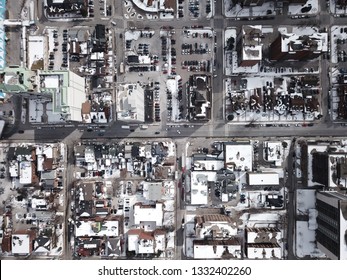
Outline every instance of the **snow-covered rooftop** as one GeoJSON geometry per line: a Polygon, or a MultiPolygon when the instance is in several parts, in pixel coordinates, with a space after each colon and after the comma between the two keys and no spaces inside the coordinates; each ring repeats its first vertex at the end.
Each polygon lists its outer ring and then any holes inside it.
{"type": "Polygon", "coordinates": [[[282,232],[277,228],[269,228],[263,227],[265,228],[260,227],[262,228],[247,228],[247,242],[250,243],[263,243],[265,242],[278,243],[278,244],[282,242],[282,232]]]}
{"type": "Polygon", "coordinates": [[[88,221],[79,221],[80,225],[76,224],[76,237],[92,237],[97,236],[101,237],[103,236],[114,237],[119,236],[119,222],[117,221],[106,221],[102,222],[88,221]]]}
{"type": "Polygon", "coordinates": [[[282,248],[277,244],[259,244],[253,243],[251,244],[247,244],[247,257],[250,259],[281,259],[282,257],[282,248]]]}
{"type": "Polygon", "coordinates": [[[262,58],[262,45],[263,45],[261,41],[262,35],[262,26],[260,25],[244,25],[242,28],[243,43],[242,54],[242,59],[245,60],[253,60],[260,61],[262,58]]]}
{"type": "Polygon", "coordinates": [[[191,173],[191,204],[194,205],[204,205],[208,203],[208,187],[207,183],[210,182],[215,182],[216,180],[216,172],[210,171],[194,171],[192,172],[191,173]]]}
{"type": "Polygon", "coordinates": [[[277,173],[271,172],[257,173],[249,172],[247,173],[248,177],[248,184],[251,185],[279,185],[279,174],[277,173]]]}
{"type": "Polygon", "coordinates": [[[31,251],[30,237],[29,234],[13,234],[12,237],[12,254],[18,254],[22,255],[25,254],[29,254],[31,251]]]}
{"type": "Polygon", "coordinates": [[[282,161],[282,152],[283,148],[280,141],[273,142],[268,141],[264,143],[265,149],[264,148],[265,159],[268,161],[275,161],[276,166],[280,166],[280,165],[282,161]]]}
{"type": "Polygon", "coordinates": [[[161,203],[157,203],[154,205],[146,205],[139,203],[138,203],[134,205],[134,225],[138,225],[142,222],[154,222],[156,223],[156,227],[158,227],[162,226],[163,222],[163,204],[161,203]]]}
{"type": "Polygon", "coordinates": [[[20,162],[19,166],[20,172],[20,183],[23,184],[30,184],[32,181],[32,167],[31,162],[25,161],[21,162],[20,162]]]}
{"type": "Polygon", "coordinates": [[[324,52],[328,51],[328,33],[319,33],[315,32],[309,35],[305,34],[295,33],[281,33],[281,52],[286,53],[286,52],[290,53],[294,53],[298,51],[302,51],[307,50],[314,52],[324,52]]]}
{"type": "Polygon", "coordinates": [[[220,259],[224,255],[228,253],[232,255],[234,259],[235,258],[241,258],[241,244],[236,241],[230,242],[227,240],[213,240],[207,241],[209,240],[194,240],[193,245],[194,259],[220,259]]]}
{"type": "Polygon", "coordinates": [[[227,168],[233,171],[234,170],[246,171],[254,169],[253,168],[253,149],[252,145],[248,144],[231,144],[229,143],[225,145],[225,161],[227,168]]]}
{"type": "MultiPolygon", "coordinates": [[[[34,70],[35,69],[34,64],[39,62],[41,61],[43,67],[43,64],[45,48],[46,41],[44,36],[29,36],[28,39],[28,64],[29,68],[34,70]]],[[[39,67],[39,69],[44,69],[41,67],[39,67]]]]}

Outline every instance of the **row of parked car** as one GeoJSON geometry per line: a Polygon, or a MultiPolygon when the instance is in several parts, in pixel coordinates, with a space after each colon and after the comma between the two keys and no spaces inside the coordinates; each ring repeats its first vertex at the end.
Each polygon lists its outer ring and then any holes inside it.
{"type": "Polygon", "coordinates": [[[198,54],[202,54],[211,53],[211,49],[209,47],[208,43],[202,43],[198,44],[197,42],[194,44],[188,44],[186,43],[182,44],[182,49],[181,54],[183,55],[198,54]]]}

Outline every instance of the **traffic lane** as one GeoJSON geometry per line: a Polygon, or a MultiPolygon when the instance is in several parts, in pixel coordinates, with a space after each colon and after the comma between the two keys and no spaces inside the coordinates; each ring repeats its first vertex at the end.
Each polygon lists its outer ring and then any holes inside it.
{"type": "Polygon", "coordinates": [[[33,127],[29,129],[22,128],[18,130],[12,135],[7,139],[14,140],[21,140],[26,141],[30,140],[37,141],[43,140],[48,141],[60,141],[64,139],[69,136],[69,135],[75,131],[75,127],[67,128],[61,127],[63,128],[59,128],[53,125],[50,127],[33,127]]]}
{"type": "Polygon", "coordinates": [[[74,132],[76,129],[74,125],[70,127],[58,127],[54,125],[53,125],[49,127],[42,127],[44,126],[39,127],[34,130],[34,140],[46,140],[59,141],[64,139],[74,132]]]}
{"type": "Polygon", "coordinates": [[[287,241],[288,259],[295,259],[294,248],[293,246],[294,242],[293,235],[294,237],[295,215],[295,211],[294,207],[295,203],[295,188],[296,184],[295,179],[296,178],[294,174],[293,175],[293,170],[295,170],[295,165],[293,169],[294,155],[294,148],[295,142],[293,141],[290,146],[290,148],[288,156],[288,163],[287,167],[288,175],[288,179],[286,183],[286,186],[288,190],[288,194],[287,213],[288,217],[287,232],[287,241]]]}
{"type": "Polygon", "coordinates": [[[214,29],[216,30],[220,30],[224,31],[224,19],[222,18],[218,18],[213,20],[214,22],[214,29]]]}
{"type": "Polygon", "coordinates": [[[224,5],[223,5],[222,1],[216,1],[212,0],[214,1],[213,5],[214,5],[215,12],[214,16],[222,16],[224,13],[223,9],[224,5]]]}
{"type": "MultiPolygon", "coordinates": [[[[138,129],[131,133],[118,133],[118,137],[123,137],[126,135],[130,137],[143,137],[147,138],[156,137],[168,137],[172,138],[191,137],[222,137],[235,136],[246,137],[250,136],[257,137],[265,137],[270,135],[273,137],[278,134],[290,137],[297,134],[305,134],[309,135],[313,133],[311,132],[304,131],[304,133],[299,133],[298,129],[301,127],[266,127],[247,128],[242,125],[237,125],[229,126],[228,132],[225,134],[225,124],[216,122],[216,125],[197,125],[191,124],[186,126],[184,125],[168,125],[166,130],[162,130],[153,128],[152,131],[148,130],[142,130],[138,129]]],[[[108,134],[108,133],[103,136],[107,137],[114,136],[114,134],[108,134]]],[[[91,139],[95,134],[90,133],[91,139]]]]}
{"type": "MultiPolygon", "coordinates": [[[[201,127],[205,126],[204,125],[199,124],[199,125],[192,123],[188,124],[190,125],[185,124],[185,125],[180,124],[178,125],[172,125],[167,127],[167,131],[166,131],[168,136],[187,137],[193,136],[196,133],[198,133],[198,131],[201,127]]],[[[208,126],[206,126],[206,127],[210,127],[208,126]]]]}
{"type": "Polygon", "coordinates": [[[225,124],[219,121],[202,125],[198,125],[190,123],[187,128],[183,125],[167,125],[167,131],[158,126],[150,126],[149,129],[143,130],[138,127],[133,132],[128,129],[122,129],[120,126],[102,129],[94,127],[92,131],[88,132],[86,126],[84,129],[72,127],[44,127],[24,130],[24,133],[16,133],[9,137],[10,140],[42,140],[59,141],[71,137],[73,132],[77,132],[82,133],[81,139],[126,138],[126,137],[143,138],[170,137],[174,138],[177,137],[245,137],[290,137],[294,136],[298,137],[303,136],[317,137],[334,136],[347,136],[347,129],[343,126],[331,123],[317,124],[311,127],[307,126],[297,127],[293,125],[289,127],[261,127],[247,128],[242,125],[234,125],[225,124]]]}
{"type": "Polygon", "coordinates": [[[168,126],[168,131],[153,127],[151,130],[146,130],[136,129],[133,133],[126,129],[121,129],[109,131],[100,136],[97,132],[85,132],[82,136],[83,139],[95,139],[124,138],[128,137],[137,138],[150,138],[167,137],[172,138],[195,137],[256,137],[260,138],[267,137],[314,137],[337,136],[347,136],[347,130],[343,127],[335,125],[318,125],[311,127],[296,127],[292,125],[291,127],[265,127],[247,128],[242,125],[229,125],[225,128],[225,124],[216,122],[214,126],[208,125],[195,125],[187,128],[181,125],[173,125],[173,127],[168,126]]]}

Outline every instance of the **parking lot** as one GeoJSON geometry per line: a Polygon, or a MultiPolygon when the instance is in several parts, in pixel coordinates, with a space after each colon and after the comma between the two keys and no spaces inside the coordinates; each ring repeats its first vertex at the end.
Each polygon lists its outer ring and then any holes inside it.
{"type": "Polygon", "coordinates": [[[68,30],[63,28],[58,28],[56,29],[47,29],[49,41],[48,62],[48,70],[57,70],[68,69],[69,65],[68,52],[68,38],[69,40],[68,30]]]}
{"type": "Polygon", "coordinates": [[[139,82],[144,87],[146,96],[146,104],[145,109],[146,121],[165,124],[172,122],[186,121],[188,115],[187,106],[188,102],[186,94],[188,80],[191,75],[196,74],[201,74],[211,76],[214,70],[214,60],[215,36],[212,29],[198,26],[181,30],[175,30],[169,26],[164,26],[158,31],[147,29],[131,29],[126,31],[124,35],[125,69],[124,80],[131,82],[139,82]]]}
{"type": "Polygon", "coordinates": [[[21,53],[21,48],[22,44],[21,37],[21,29],[18,27],[5,27],[7,39],[6,46],[6,65],[20,65],[22,60],[21,53]]]}
{"type": "Polygon", "coordinates": [[[191,19],[196,20],[200,18],[211,18],[213,14],[214,2],[215,1],[209,0],[204,1],[194,0],[178,0],[178,4],[177,15],[179,19],[191,19]]]}
{"type": "Polygon", "coordinates": [[[161,122],[165,113],[165,104],[166,100],[165,96],[166,80],[167,76],[159,73],[168,68],[167,61],[168,61],[167,57],[168,53],[163,52],[162,45],[157,43],[162,41],[162,32],[145,29],[143,30],[128,30],[124,36],[125,44],[124,44],[127,63],[124,80],[131,82],[139,82],[145,89],[146,100],[145,103],[145,120],[148,122],[161,122]]]}

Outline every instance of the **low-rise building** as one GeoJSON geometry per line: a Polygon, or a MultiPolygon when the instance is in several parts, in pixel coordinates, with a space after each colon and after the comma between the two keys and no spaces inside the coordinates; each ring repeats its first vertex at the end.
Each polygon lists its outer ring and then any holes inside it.
{"type": "Polygon", "coordinates": [[[225,164],[226,168],[232,171],[252,171],[253,169],[253,148],[251,144],[247,143],[225,143],[224,151],[225,157],[225,164]]]}
{"type": "Polygon", "coordinates": [[[128,231],[128,251],[132,252],[132,250],[136,254],[157,254],[165,251],[166,247],[166,242],[165,231],[161,230],[147,231],[142,230],[144,229],[132,229],[128,231]]]}
{"type": "Polygon", "coordinates": [[[279,244],[283,243],[282,242],[282,232],[277,228],[246,228],[246,254],[247,258],[252,259],[282,259],[283,255],[283,250],[279,244]]]}
{"type": "Polygon", "coordinates": [[[190,79],[190,83],[188,95],[188,100],[189,100],[188,104],[189,120],[209,120],[211,117],[211,102],[212,98],[211,83],[211,77],[204,75],[193,75],[190,79]]]}
{"type": "Polygon", "coordinates": [[[262,60],[262,46],[263,48],[262,40],[263,36],[262,31],[262,25],[243,25],[241,31],[238,36],[237,40],[237,49],[239,66],[243,67],[254,66],[262,60]]]}
{"type": "Polygon", "coordinates": [[[30,255],[32,253],[33,245],[33,241],[35,237],[35,232],[30,230],[26,230],[28,231],[19,231],[12,234],[11,239],[11,253],[15,255],[26,256],[26,255],[30,255]]]}
{"type": "MultiPolygon", "coordinates": [[[[192,246],[193,252],[192,256],[196,259],[231,259],[229,258],[238,259],[242,257],[241,248],[241,240],[236,235],[238,230],[233,225],[232,219],[228,216],[215,213],[217,214],[204,214],[195,216],[194,221],[194,233],[191,234],[192,238],[192,246]]],[[[216,212],[215,210],[210,212],[216,212]]]]}
{"type": "Polygon", "coordinates": [[[192,171],[191,174],[190,193],[191,191],[191,204],[194,205],[206,205],[208,202],[208,183],[211,182],[215,182],[216,180],[216,172],[214,171],[192,171]]]}
{"type": "Polygon", "coordinates": [[[161,203],[149,204],[139,203],[141,202],[134,204],[134,224],[143,228],[146,229],[150,228],[150,230],[156,229],[157,227],[161,227],[163,224],[163,204],[161,203]]]}
{"type": "Polygon", "coordinates": [[[232,238],[224,240],[193,240],[194,259],[240,259],[242,255],[241,244],[240,240],[236,237],[232,237],[232,238]]]}
{"type": "Polygon", "coordinates": [[[83,220],[76,222],[76,229],[75,236],[78,237],[84,237],[103,238],[104,236],[111,237],[116,237],[121,235],[122,231],[121,217],[119,216],[117,217],[113,217],[113,219],[108,220],[104,220],[98,221],[101,219],[87,220],[85,221],[83,220]]]}
{"type": "Polygon", "coordinates": [[[117,97],[117,119],[121,121],[130,121],[145,122],[145,114],[144,91],[142,87],[138,84],[122,84],[118,86],[117,97]]]}
{"type": "Polygon", "coordinates": [[[247,172],[247,183],[251,186],[257,185],[258,186],[267,185],[272,186],[278,186],[279,184],[279,174],[275,172],[264,172],[260,173],[252,172],[247,172]]]}
{"type": "Polygon", "coordinates": [[[39,89],[42,94],[47,94],[52,97],[53,105],[52,109],[54,114],[60,114],[64,120],[78,121],[82,121],[82,105],[85,101],[86,98],[85,93],[85,79],[81,77],[73,72],[68,70],[69,71],[56,71],[52,72],[50,71],[44,72],[46,71],[39,72],[40,85],[39,89]]]}
{"type": "Polygon", "coordinates": [[[312,34],[307,35],[307,34],[288,33],[282,32],[275,40],[270,46],[270,60],[307,60],[312,59],[317,57],[324,52],[328,51],[328,33],[319,33],[312,31],[312,34]]]}

